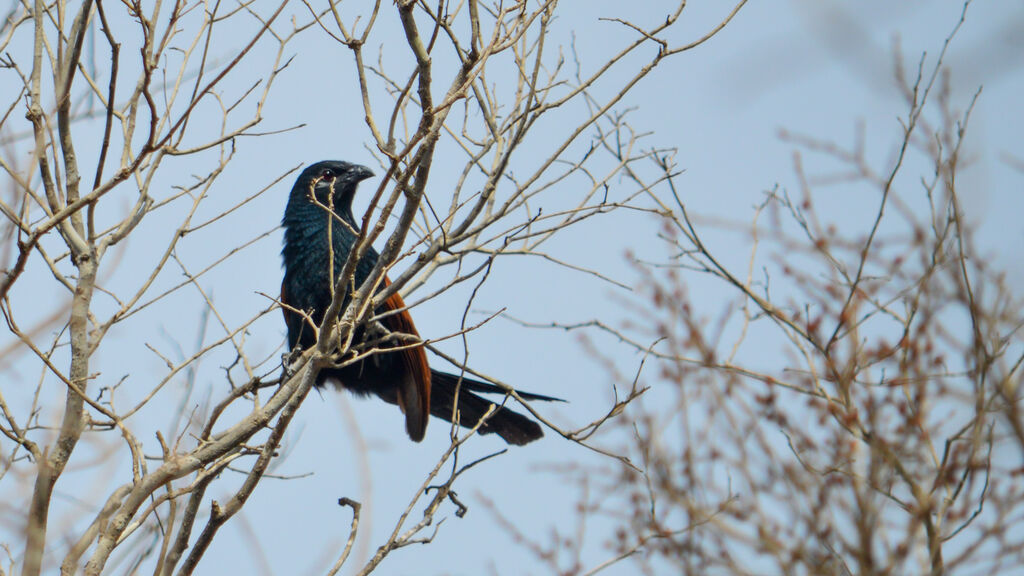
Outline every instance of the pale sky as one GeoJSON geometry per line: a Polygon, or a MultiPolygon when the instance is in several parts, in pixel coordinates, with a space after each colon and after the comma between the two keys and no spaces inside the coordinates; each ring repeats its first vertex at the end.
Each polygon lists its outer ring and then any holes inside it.
{"type": "MultiPolygon", "coordinates": [[[[883,167],[896,145],[905,108],[892,81],[893,45],[896,38],[910,67],[926,52],[931,63],[961,13],[960,2],[925,2],[789,0],[749,3],[726,29],[705,45],[664,62],[625,102],[636,130],[653,132],[647,145],[678,148],[675,160],[684,172],[677,181],[690,212],[702,222],[749,222],[766,189],[795,186],[791,145],[779,138],[781,129],[850,144],[862,122],[870,157],[883,167]]],[[[221,532],[198,573],[259,573],[249,534],[255,534],[273,574],[323,574],[348,535],[349,511],[335,505],[340,496],[363,502],[363,525],[347,574],[373,553],[448,442],[446,425],[434,419],[423,443],[409,442],[396,407],[326,391],[311,393],[292,426],[276,474],[303,476],[287,481],[265,478],[242,513],[221,532]]],[[[1024,9],[1015,3],[976,0],[948,54],[955,106],[963,109],[979,86],[984,88],[971,119],[967,152],[977,161],[963,174],[961,191],[971,220],[979,225],[979,243],[1019,286],[1024,280],[1024,268],[1018,255],[1024,247],[1024,172],[1024,107],[1024,9]]],[[[549,572],[495,522],[494,509],[526,535],[543,539],[556,527],[572,527],[579,490],[561,471],[568,464],[614,469],[613,462],[549,434],[539,442],[508,453],[467,473],[455,486],[470,512],[460,520],[448,506],[433,544],[394,551],[377,574],[543,574],[549,572]]],[[[290,167],[330,158],[374,166],[348,50],[321,34],[312,34],[290,49],[298,55],[280,79],[260,127],[269,130],[305,123],[303,129],[265,139],[239,140],[237,158],[215,187],[227,206],[250,194],[290,167]]],[[[575,334],[527,329],[500,319],[469,335],[470,365],[523,389],[563,397],[569,403],[538,408],[566,427],[583,425],[608,405],[612,378],[575,334]]],[[[539,261],[510,259],[495,267],[474,308],[482,313],[507,307],[510,314],[529,321],[573,323],[600,317],[622,318],[619,302],[629,293],[539,261]]],[[[652,217],[635,216],[593,222],[553,246],[558,254],[628,283],[637,279],[626,257],[627,249],[655,261],[667,257],[652,217]]],[[[274,232],[206,279],[204,285],[231,320],[240,321],[268,305],[259,293],[276,294],[280,283],[280,232],[274,232]]],[[[593,69],[624,35],[621,26],[598,18],[628,14],[639,23],[662,19],[673,1],[564,3],[550,42],[568,45],[573,34],[583,67],[593,69]]],[[[289,178],[242,210],[230,228],[249,238],[278,224],[291,183],[289,178]]],[[[192,294],[181,299],[176,317],[148,316],[153,340],[192,346],[201,309],[192,294]]],[[[461,292],[414,309],[418,329],[427,338],[456,330],[461,316],[461,292]]],[[[678,43],[697,37],[732,8],[725,2],[692,1],[672,39],[678,43]]],[[[256,358],[271,354],[284,340],[285,326],[276,312],[252,325],[247,343],[256,358]]],[[[708,236],[725,259],[743,266],[751,239],[741,229],[715,229],[708,236]]],[[[582,565],[591,569],[614,554],[606,546],[613,524],[597,517],[590,525],[582,565]]],[[[628,348],[598,337],[603,355],[625,375],[633,375],[640,357],[628,348]]],[[[691,297],[716,312],[724,305],[722,293],[695,281],[691,297]]],[[[211,360],[202,363],[196,384],[223,390],[221,365],[211,360]]],[[[161,371],[161,361],[133,348],[133,359],[118,372],[161,371]]],[[[476,438],[465,448],[465,461],[505,447],[497,438],[476,438]]],[[[216,238],[182,244],[181,254],[199,264],[216,238]]],[[[435,163],[430,186],[442,189],[449,179],[440,156],[435,163]]],[[[859,213],[838,209],[848,227],[869,226],[859,213]]],[[[397,17],[386,1],[381,25],[392,28],[397,17]]],[[[628,560],[601,574],[634,574],[628,560]]],[[[452,354],[463,353],[459,341],[442,345],[452,354]]],[[[597,441],[613,448],[618,441],[612,433],[597,441]]],[[[645,373],[657,396],[656,369],[645,373]]],[[[827,214],[831,201],[827,191],[818,198],[827,214]]],[[[864,197],[868,216],[878,197],[864,197]]],[[[168,426],[163,419],[152,423],[153,430],[168,426]]]]}

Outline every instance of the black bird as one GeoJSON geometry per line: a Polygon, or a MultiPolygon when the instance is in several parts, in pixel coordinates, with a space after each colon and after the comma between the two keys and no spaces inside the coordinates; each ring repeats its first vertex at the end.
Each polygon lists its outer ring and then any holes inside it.
{"type": "MultiPolygon", "coordinates": [[[[357,239],[358,225],[352,213],[352,202],[358,183],[374,175],[368,168],[343,161],[322,161],[307,167],[300,175],[292,188],[282,222],[285,230],[282,254],[284,271],[281,298],[288,335],[289,349],[306,348],[316,343],[316,331],[298,311],[304,311],[319,326],[331,301],[331,287],[342,270],[357,239]],[[333,223],[327,207],[332,205],[336,216],[333,223]],[[329,242],[333,245],[333,268],[331,261],[329,242]]],[[[406,416],[406,430],[412,441],[422,441],[430,414],[450,422],[453,418],[453,405],[458,388],[459,424],[468,427],[475,427],[493,403],[472,392],[505,394],[501,387],[463,377],[429,369],[424,348],[391,338],[378,346],[402,349],[377,353],[342,368],[325,368],[320,371],[316,385],[329,381],[360,395],[375,394],[387,402],[400,406],[406,416]]],[[[496,433],[509,444],[522,445],[542,437],[543,433],[538,423],[510,409],[496,406],[495,411],[479,430],[483,434],[496,433]]],[[[403,299],[396,292],[377,308],[376,314],[392,313],[382,317],[379,322],[391,332],[419,337],[403,299]]],[[[357,264],[349,294],[366,280],[380,255],[370,246],[357,264]]],[[[353,348],[368,338],[366,328],[356,331],[353,348]]],[[[516,391],[523,399],[558,400],[550,397],[516,391]]]]}

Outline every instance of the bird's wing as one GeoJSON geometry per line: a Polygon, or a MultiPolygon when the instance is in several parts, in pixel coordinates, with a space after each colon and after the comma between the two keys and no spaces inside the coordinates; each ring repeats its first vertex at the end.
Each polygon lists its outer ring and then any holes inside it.
{"type": "MultiPolygon", "coordinates": [[[[398,357],[403,373],[397,386],[399,404],[406,416],[406,425],[409,436],[415,441],[419,441],[423,438],[430,412],[431,373],[423,345],[402,344],[403,348],[392,353],[398,357]]],[[[398,311],[385,317],[381,321],[390,331],[419,336],[405,302],[396,291],[378,309],[378,313],[398,311]]],[[[383,283],[386,288],[391,282],[386,276],[383,283]]]]}

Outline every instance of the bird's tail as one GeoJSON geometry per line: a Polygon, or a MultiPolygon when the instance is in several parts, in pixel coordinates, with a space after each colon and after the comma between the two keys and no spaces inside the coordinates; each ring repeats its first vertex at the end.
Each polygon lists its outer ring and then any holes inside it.
{"type": "MultiPolygon", "coordinates": [[[[477,431],[482,434],[496,433],[506,442],[513,445],[523,445],[543,437],[543,430],[539,424],[526,416],[494,403],[473,393],[483,393],[506,394],[505,390],[501,387],[468,378],[431,370],[430,413],[435,416],[451,423],[457,409],[458,422],[462,427],[473,428],[486,415],[491,406],[495,404],[495,410],[477,431]],[[454,400],[458,388],[458,402],[456,407],[454,400]]],[[[543,395],[521,392],[516,393],[522,398],[528,400],[559,401],[559,399],[543,395]]]]}

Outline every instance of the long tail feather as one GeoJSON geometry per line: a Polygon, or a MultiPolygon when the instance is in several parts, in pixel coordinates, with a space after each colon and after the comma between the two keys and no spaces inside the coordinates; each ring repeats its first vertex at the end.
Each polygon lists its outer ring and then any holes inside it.
{"type": "MultiPolygon", "coordinates": [[[[450,374],[431,370],[431,414],[448,422],[452,421],[456,387],[459,386],[459,397],[457,407],[459,422],[461,426],[473,428],[495,403],[474,394],[473,392],[504,394],[505,390],[497,386],[463,377],[460,384],[460,377],[450,374]]],[[[537,422],[508,408],[497,406],[495,411],[479,429],[482,434],[496,433],[510,445],[523,445],[543,437],[543,430],[537,422]]],[[[520,397],[529,400],[562,401],[556,398],[535,394],[516,391],[520,397]]]]}

